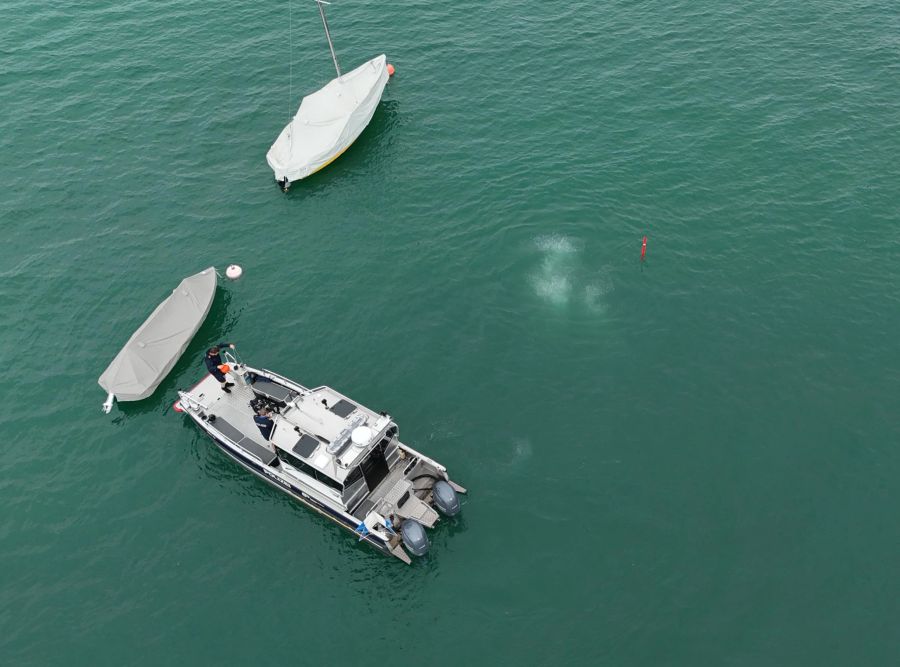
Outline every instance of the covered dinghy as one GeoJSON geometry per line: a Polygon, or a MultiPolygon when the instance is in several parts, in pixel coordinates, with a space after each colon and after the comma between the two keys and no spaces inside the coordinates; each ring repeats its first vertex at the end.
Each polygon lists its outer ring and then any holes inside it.
{"type": "Polygon", "coordinates": [[[267,162],[274,172],[275,178],[285,189],[292,182],[306,177],[328,165],[345,151],[368,125],[379,102],[388,78],[386,56],[382,54],[348,73],[340,75],[318,91],[303,98],[297,114],[283,130],[267,153],[267,162]]]}
{"type": "Polygon", "coordinates": [[[216,289],[216,272],[214,266],[184,279],[135,332],[97,381],[109,394],[103,408],[108,413],[112,406],[113,398],[122,401],[136,401],[150,396],[181,355],[209,312],[216,289]]]}

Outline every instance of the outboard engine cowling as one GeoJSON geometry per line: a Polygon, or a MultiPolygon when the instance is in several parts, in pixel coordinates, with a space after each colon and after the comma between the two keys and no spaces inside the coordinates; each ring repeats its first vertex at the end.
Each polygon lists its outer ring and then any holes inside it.
{"type": "Polygon", "coordinates": [[[415,520],[407,519],[401,524],[401,532],[403,543],[412,554],[416,556],[424,556],[429,550],[429,542],[423,526],[415,520]]]}
{"type": "Polygon", "coordinates": [[[449,517],[456,515],[460,510],[460,502],[457,494],[450,484],[443,480],[437,482],[432,489],[434,504],[440,512],[449,517]]]}

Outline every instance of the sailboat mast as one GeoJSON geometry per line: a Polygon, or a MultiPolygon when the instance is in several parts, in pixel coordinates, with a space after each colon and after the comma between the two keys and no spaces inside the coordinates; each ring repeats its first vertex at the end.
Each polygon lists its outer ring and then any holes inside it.
{"type": "Polygon", "coordinates": [[[339,78],[341,75],[341,71],[337,60],[332,41],[325,13],[323,5],[331,3],[322,0],[316,0],[320,13],[322,19],[325,32],[333,62],[339,78]]]}

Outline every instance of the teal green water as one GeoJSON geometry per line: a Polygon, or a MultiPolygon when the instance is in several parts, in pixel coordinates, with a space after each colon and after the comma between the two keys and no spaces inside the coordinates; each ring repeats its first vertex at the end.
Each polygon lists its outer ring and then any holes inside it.
{"type": "Polygon", "coordinates": [[[313,664],[540,665],[889,665],[900,655],[898,576],[900,253],[900,11],[891,2],[481,2],[380,4],[342,0],[328,10],[339,56],[346,69],[383,51],[398,69],[368,130],[340,160],[282,196],[263,157],[301,97],[329,80],[331,64],[313,3],[293,2],[293,101],[286,3],[91,1],[46,5],[9,0],[0,12],[0,220],[0,362],[6,378],[0,428],[0,663],[7,665],[313,664]],[[327,383],[397,418],[405,441],[439,459],[471,492],[460,519],[435,531],[431,555],[410,567],[386,559],[237,468],[170,408],[178,389],[200,377],[202,349],[220,339],[237,341],[246,359],[311,384],[327,383]],[[245,278],[221,288],[208,322],[153,397],[103,415],[97,378],[134,329],[181,278],[209,265],[243,264],[245,278]],[[649,235],[647,261],[639,264],[640,240],[649,235]]]}

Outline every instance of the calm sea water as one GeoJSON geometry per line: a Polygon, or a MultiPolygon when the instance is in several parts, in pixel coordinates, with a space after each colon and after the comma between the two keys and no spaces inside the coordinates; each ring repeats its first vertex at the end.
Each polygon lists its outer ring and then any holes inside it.
{"type": "Polygon", "coordinates": [[[106,0],[45,4],[8,0],[0,11],[0,360],[5,378],[0,426],[0,663],[7,665],[311,664],[546,665],[888,665],[900,656],[898,573],[900,254],[900,10],[892,2],[491,2],[377,4],[342,0],[328,9],[338,55],[345,69],[384,51],[398,69],[369,128],[347,155],[285,196],[275,188],[263,156],[302,96],[327,82],[332,68],[314,4],[294,1],[291,50],[287,3],[106,0]],[[431,555],[410,567],[390,561],[238,469],[170,408],[178,389],[200,377],[202,349],[220,339],[236,341],[247,360],[312,384],[328,383],[398,419],[404,440],[440,459],[471,492],[460,518],[435,531],[431,555]],[[221,288],[210,316],[182,360],[153,397],[103,416],[97,377],[148,312],[187,274],[235,261],[245,266],[245,278],[221,288]],[[638,262],[643,235],[649,236],[647,262],[638,262]]]}

